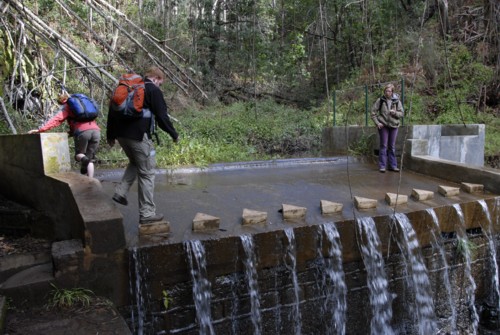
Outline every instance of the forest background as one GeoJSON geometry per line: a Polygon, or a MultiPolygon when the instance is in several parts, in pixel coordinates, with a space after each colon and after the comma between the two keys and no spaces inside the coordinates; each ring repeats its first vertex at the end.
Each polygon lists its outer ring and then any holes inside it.
{"type": "MultiPolygon", "coordinates": [[[[103,114],[98,120],[102,130],[102,141],[98,155],[100,166],[122,167],[127,161],[120,148],[109,148],[105,142],[107,106],[118,77],[129,70],[141,73],[152,64],[162,68],[168,79],[162,88],[170,108],[169,112],[180,135],[180,142],[174,145],[168,136],[161,131],[157,154],[159,167],[191,165],[203,166],[212,163],[320,155],[322,129],[329,126],[372,125],[365,115],[387,82],[394,83],[404,98],[406,114],[403,124],[486,124],[486,162],[498,162],[500,151],[500,2],[494,0],[309,0],[0,0],[0,75],[3,81],[0,87],[0,134],[19,134],[40,126],[53,115],[57,108],[56,99],[62,84],[72,93],[86,93],[99,103],[103,114]]],[[[367,154],[368,139],[350,145],[352,154],[367,154]]]]}

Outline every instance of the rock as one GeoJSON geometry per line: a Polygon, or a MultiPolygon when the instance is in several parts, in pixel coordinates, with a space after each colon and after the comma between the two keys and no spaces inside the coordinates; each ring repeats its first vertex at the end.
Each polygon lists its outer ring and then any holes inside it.
{"type": "Polygon", "coordinates": [[[376,208],[377,206],[377,201],[376,199],[372,199],[355,196],[354,199],[354,203],[356,207],[358,210],[363,209],[367,209],[376,208]]]}
{"type": "Polygon", "coordinates": [[[242,224],[245,225],[265,224],[267,221],[267,212],[263,212],[254,210],[246,209],[246,207],[243,211],[242,217],[243,219],[242,224]]]}
{"type": "Polygon", "coordinates": [[[416,200],[419,201],[423,201],[431,199],[434,197],[434,192],[425,190],[417,189],[413,189],[412,192],[411,197],[416,200]]]}
{"type": "Polygon", "coordinates": [[[325,200],[321,200],[320,203],[322,214],[331,214],[339,212],[341,212],[343,208],[343,204],[329,201],[325,200]]]}
{"type": "Polygon", "coordinates": [[[208,231],[215,230],[219,229],[220,223],[220,218],[212,216],[207,214],[201,213],[196,213],[194,220],[193,218],[193,223],[192,230],[195,231],[208,231]]]}

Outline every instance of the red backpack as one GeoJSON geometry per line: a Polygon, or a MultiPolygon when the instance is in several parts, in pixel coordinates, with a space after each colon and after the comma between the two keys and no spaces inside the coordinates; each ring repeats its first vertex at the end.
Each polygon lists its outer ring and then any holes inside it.
{"type": "Polygon", "coordinates": [[[145,83],[143,77],[134,73],[124,74],[119,78],[119,82],[111,98],[111,109],[126,118],[143,118],[143,108],[145,92],[145,83]]]}

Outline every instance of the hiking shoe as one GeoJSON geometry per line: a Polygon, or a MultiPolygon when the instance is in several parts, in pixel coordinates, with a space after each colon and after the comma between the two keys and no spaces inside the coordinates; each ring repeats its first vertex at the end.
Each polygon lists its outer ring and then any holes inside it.
{"type": "Polygon", "coordinates": [[[157,214],[150,217],[145,218],[141,218],[139,223],[142,224],[146,224],[158,222],[163,220],[164,216],[163,214],[157,214]]]}
{"type": "Polygon", "coordinates": [[[379,172],[384,173],[386,172],[386,169],[385,168],[381,168],[380,167],[379,172]]]}
{"type": "Polygon", "coordinates": [[[90,162],[90,160],[87,156],[83,156],[80,161],[81,163],[81,168],[80,170],[81,174],[87,174],[88,170],[87,168],[90,162]]]}
{"type": "Polygon", "coordinates": [[[122,205],[127,206],[128,204],[128,202],[126,198],[115,193],[111,199],[118,203],[122,205]]]}
{"type": "Polygon", "coordinates": [[[394,172],[398,172],[401,170],[399,168],[395,167],[396,168],[390,168],[389,170],[394,172]]]}
{"type": "Polygon", "coordinates": [[[82,167],[87,167],[90,162],[90,160],[87,156],[83,156],[80,161],[82,165],[82,167]]]}

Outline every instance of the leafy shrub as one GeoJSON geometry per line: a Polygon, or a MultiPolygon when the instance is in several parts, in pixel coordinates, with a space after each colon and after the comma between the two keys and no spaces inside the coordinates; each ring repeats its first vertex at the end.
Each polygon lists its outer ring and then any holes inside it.
{"type": "Polygon", "coordinates": [[[51,284],[54,289],[50,294],[50,298],[47,307],[49,308],[53,307],[64,308],[69,308],[81,305],[85,306],[89,305],[94,295],[92,291],[87,289],[81,288],[65,289],[61,289],[57,288],[54,284],[51,284]]]}

